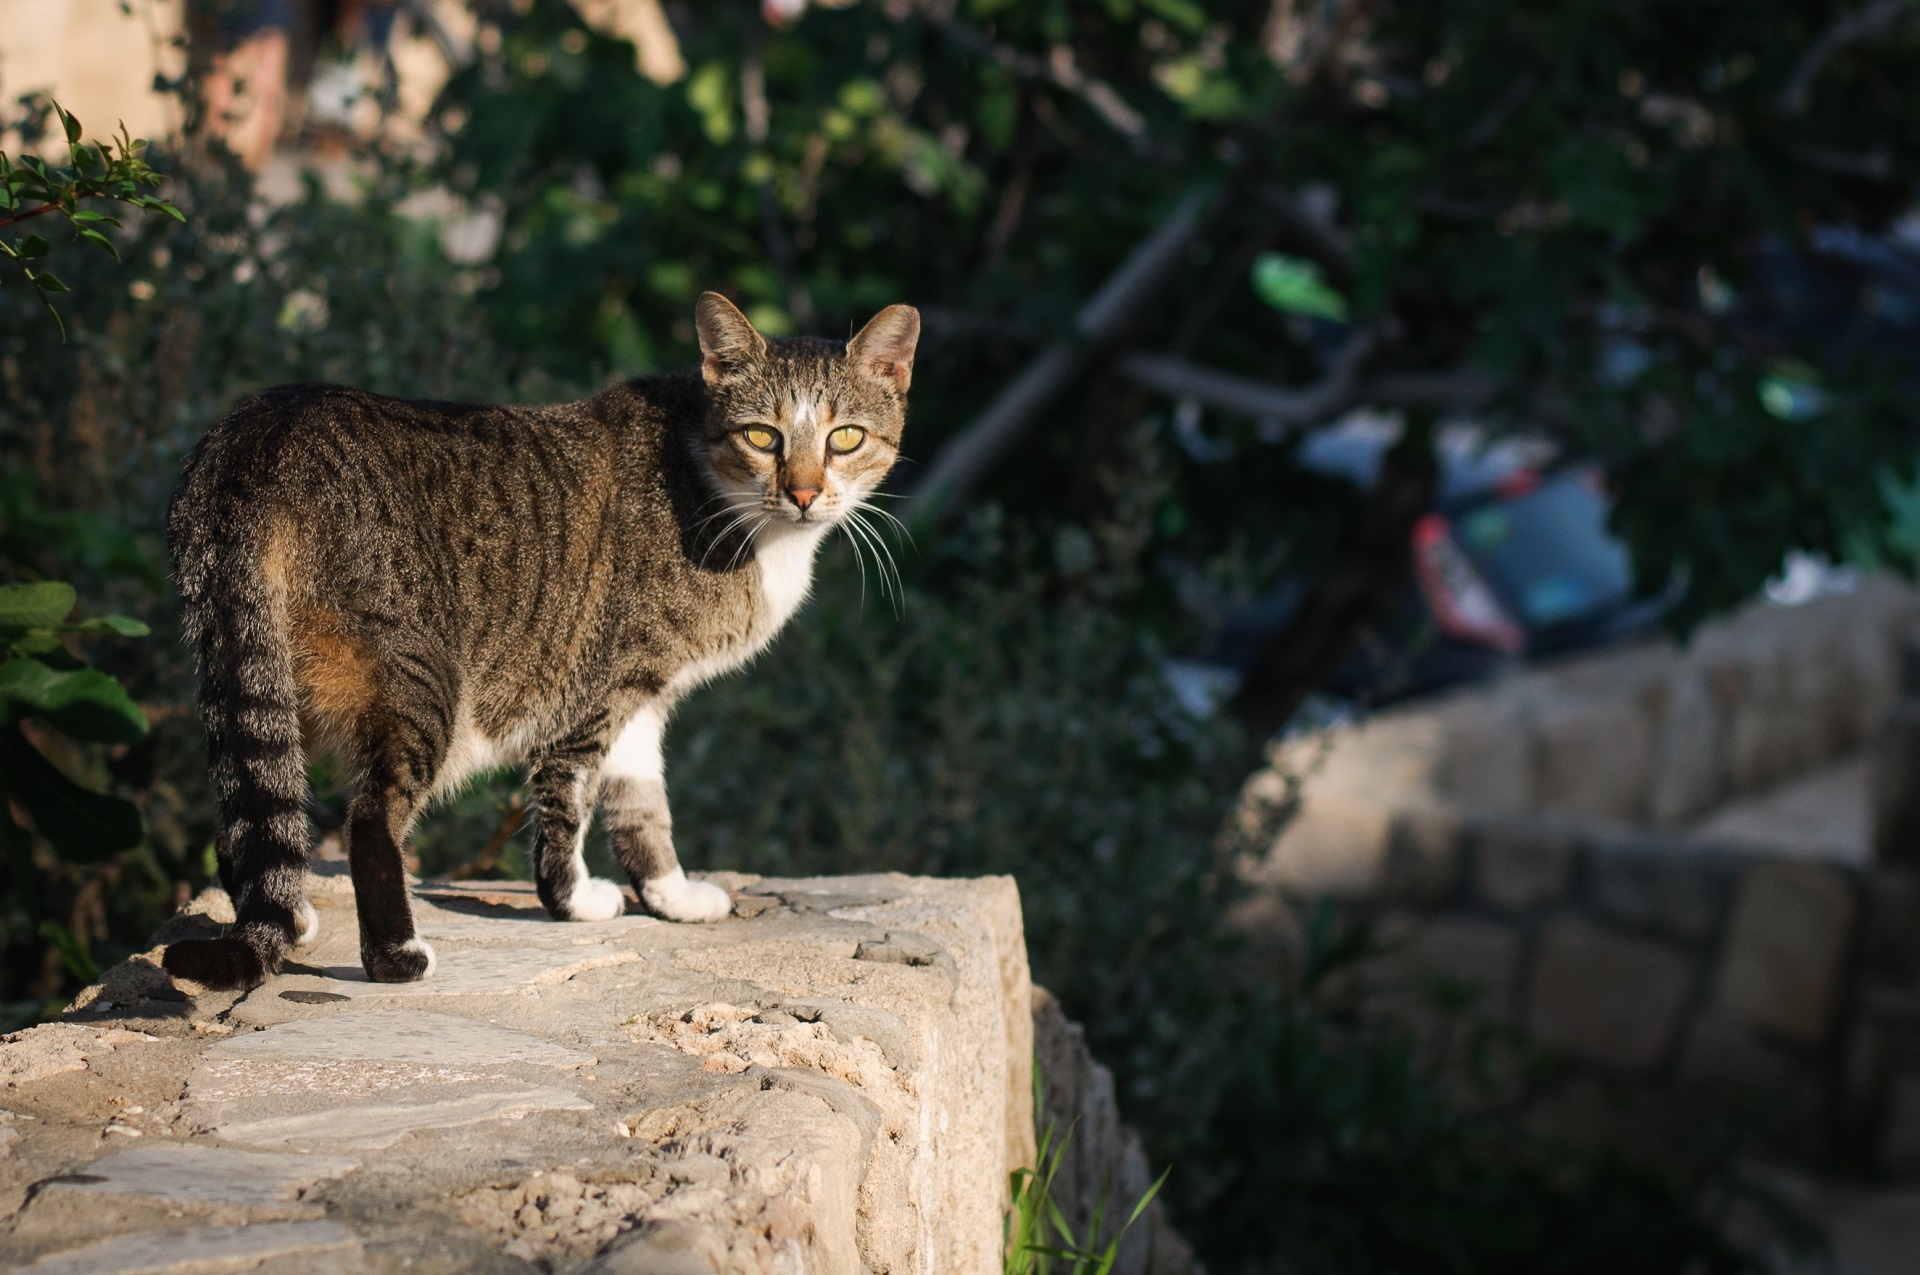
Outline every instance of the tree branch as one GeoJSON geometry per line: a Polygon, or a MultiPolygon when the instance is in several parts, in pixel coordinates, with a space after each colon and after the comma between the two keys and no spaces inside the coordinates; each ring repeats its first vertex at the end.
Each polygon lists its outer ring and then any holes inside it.
{"type": "Polygon", "coordinates": [[[1174,355],[1140,352],[1131,353],[1116,361],[1117,370],[1135,382],[1174,397],[1194,399],[1213,407],[1294,428],[1316,424],[1353,406],[1368,405],[1444,409],[1476,406],[1489,400],[1494,386],[1483,375],[1468,368],[1445,373],[1383,375],[1360,380],[1356,373],[1378,343],[1371,332],[1356,333],[1323,380],[1302,389],[1290,389],[1206,367],[1174,355]]]}
{"type": "Polygon", "coordinates": [[[1814,41],[1803,54],[1779,96],[1778,107],[1784,114],[1795,115],[1803,113],[1809,106],[1813,84],[1828,61],[1843,49],[1870,39],[1898,21],[1915,8],[1915,0],[1875,0],[1865,7],[1836,21],[1814,41]]]}
{"type": "Polygon", "coordinates": [[[1070,45],[1056,45],[1045,60],[994,40],[956,18],[933,16],[933,22],[943,35],[967,51],[987,58],[1017,77],[1051,84],[1080,98],[1138,150],[1143,149],[1147,139],[1144,118],[1108,84],[1077,69],[1070,45]]]}
{"type": "Polygon", "coordinates": [[[56,202],[50,202],[41,205],[24,213],[0,218],[0,229],[12,226],[50,212],[64,208],[63,204],[56,202]]]}
{"type": "Polygon", "coordinates": [[[1071,337],[1051,343],[940,452],[911,492],[903,518],[910,524],[937,518],[970,490],[1056,394],[1081,371],[1092,354],[1118,337],[1123,326],[1147,303],[1181,259],[1203,223],[1211,200],[1206,188],[1189,190],[1165,221],[1134,249],[1078,314],[1071,337]]]}

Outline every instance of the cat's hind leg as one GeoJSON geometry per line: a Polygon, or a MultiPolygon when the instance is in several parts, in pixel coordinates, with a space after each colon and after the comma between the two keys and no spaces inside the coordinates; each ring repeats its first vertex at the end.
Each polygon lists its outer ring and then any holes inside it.
{"type": "Polygon", "coordinates": [[[627,901],[617,883],[590,875],[584,860],[584,844],[591,812],[589,796],[596,774],[597,748],[576,750],[560,749],[542,756],[533,766],[531,777],[532,800],[537,815],[534,842],[534,873],[539,896],[551,917],[565,921],[605,921],[623,914],[627,901]]]}
{"type": "Polygon", "coordinates": [[[347,850],[358,915],[362,963],[371,981],[408,983],[431,975],[435,961],[434,949],[417,935],[406,878],[402,848],[405,837],[430,794],[447,753],[454,723],[454,710],[441,693],[427,693],[426,685],[449,686],[450,675],[412,680],[406,695],[396,685],[356,723],[351,748],[354,777],[346,821],[347,850]]]}
{"type": "Polygon", "coordinates": [[[673,846],[671,814],[665,785],[662,746],[665,718],[657,709],[643,708],[622,729],[601,768],[600,807],[614,855],[632,879],[645,906],[657,916],[676,922],[714,922],[730,915],[733,903],[727,892],[714,884],[687,879],[673,846]]]}

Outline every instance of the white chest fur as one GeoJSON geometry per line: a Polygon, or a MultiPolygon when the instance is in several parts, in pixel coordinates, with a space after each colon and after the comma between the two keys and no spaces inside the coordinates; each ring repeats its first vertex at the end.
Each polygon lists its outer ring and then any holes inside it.
{"type": "Polygon", "coordinates": [[[814,559],[827,528],[807,525],[762,534],[755,551],[763,609],[755,614],[750,632],[725,652],[694,661],[685,667],[669,682],[666,695],[669,702],[695,687],[745,664],[767,645],[804,602],[810,590],[814,559]]]}
{"type": "Polygon", "coordinates": [[[814,559],[824,535],[824,527],[807,526],[763,535],[756,547],[756,557],[760,572],[760,589],[768,614],[768,639],[782,627],[804,601],[810,590],[814,559]]]}

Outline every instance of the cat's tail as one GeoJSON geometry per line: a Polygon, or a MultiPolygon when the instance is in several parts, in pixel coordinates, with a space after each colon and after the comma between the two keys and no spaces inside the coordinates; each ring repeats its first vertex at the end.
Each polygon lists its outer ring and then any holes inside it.
{"type": "Polygon", "coordinates": [[[305,896],[304,880],[310,843],[305,766],[285,580],[276,569],[280,547],[274,515],[246,490],[251,484],[233,470],[253,469],[242,440],[217,427],[191,461],[169,512],[168,540],[184,605],[185,631],[199,658],[201,713],[219,825],[216,845],[222,882],[233,900],[237,922],[222,938],[176,941],[163,955],[165,969],[211,987],[252,987],[279,970],[291,945],[316,933],[317,917],[305,896]],[[222,455],[224,442],[240,453],[222,455]]]}

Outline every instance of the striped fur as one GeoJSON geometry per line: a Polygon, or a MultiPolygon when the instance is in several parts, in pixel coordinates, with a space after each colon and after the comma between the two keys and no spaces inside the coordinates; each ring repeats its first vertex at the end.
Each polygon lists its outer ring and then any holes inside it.
{"type": "Polygon", "coordinates": [[[212,430],[191,456],[169,515],[169,544],[201,675],[201,708],[220,823],[216,851],[238,918],[226,936],[171,945],[166,968],[211,986],[253,986],[279,968],[292,942],[310,940],[315,916],[304,896],[307,749],[336,749],[351,773],[346,832],[365,970],[376,981],[410,981],[431,973],[434,953],[415,933],[402,862],[403,839],[425,803],[482,768],[524,761],[538,814],[533,858],[539,897],[556,919],[606,919],[626,905],[616,886],[587,877],[579,850],[597,806],[619,862],[647,907],[672,920],[717,920],[730,909],[723,890],[684,877],[673,848],[660,739],[678,696],[756,655],[805,598],[817,543],[882,481],[897,455],[919,317],[905,306],[886,309],[849,343],[763,340],[728,302],[706,293],[695,310],[704,360],[700,373],[634,380],[582,402],[537,408],[407,402],[324,384],[281,387],[245,403],[212,430]]]}

